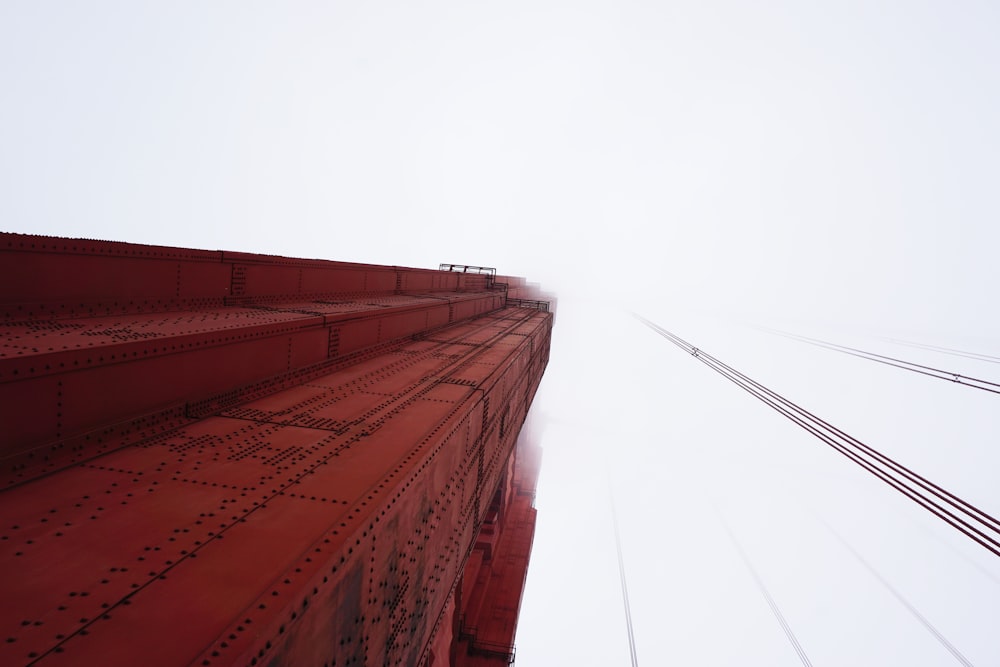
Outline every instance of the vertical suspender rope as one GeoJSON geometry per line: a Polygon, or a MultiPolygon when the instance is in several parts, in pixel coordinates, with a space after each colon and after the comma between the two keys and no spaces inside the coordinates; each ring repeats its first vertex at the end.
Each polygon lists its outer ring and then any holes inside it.
{"type": "Polygon", "coordinates": [[[629,645],[630,658],[632,667],[638,667],[638,663],[635,642],[627,585],[625,569],[615,502],[610,477],[608,483],[609,494],[614,530],[621,587],[624,605],[629,645]]]}
{"type": "Polygon", "coordinates": [[[825,520],[819,519],[827,529],[859,562],[863,566],[895,597],[897,601],[905,607],[938,641],[955,659],[965,667],[974,667],[972,663],[925,617],[897,590],[856,550],[830,525],[825,520]]]}
{"type": "Polygon", "coordinates": [[[1000,357],[984,354],[959,350],[952,348],[931,345],[883,337],[883,340],[896,344],[948,354],[983,361],[990,363],[1000,363],[1000,357]]]}
{"type": "Polygon", "coordinates": [[[869,352],[855,348],[796,334],[763,327],[757,327],[766,332],[807,343],[815,346],[840,352],[886,365],[944,380],[961,385],[986,391],[996,394],[1000,394],[1000,383],[972,377],[949,371],[910,362],[897,358],[869,352]]]}
{"type": "Polygon", "coordinates": [[[806,667],[812,667],[812,664],[767,588],[721,513],[717,511],[718,515],[731,541],[754,580],[758,588],[802,663],[806,667]]]}

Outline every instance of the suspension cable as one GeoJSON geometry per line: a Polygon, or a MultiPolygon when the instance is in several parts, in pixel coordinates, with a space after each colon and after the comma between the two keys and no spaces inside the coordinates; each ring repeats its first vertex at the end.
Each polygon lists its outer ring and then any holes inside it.
{"type": "Polygon", "coordinates": [[[1000,557],[1000,522],[994,517],[930,481],[875,449],[842,431],[808,411],[645,318],[635,315],[644,325],[692,355],[826,444],[946,522],[994,554],[1000,557]]]}
{"type": "Polygon", "coordinates": [[[956,373],[927,366],[834,343],[801,335],[764,327],[757,327],[763,331],[816,346],[906,370],[996,394],[1000,394],[1000,383],[975,378],[956,373]]]}
{"type": "Polygon", "coordinates": [[[623,599],[628,636],[631,666],[638,667],[638,663],[635,642],[627,585],[624,561],[620,536],[619,526],[613,491],[609,476],[608,485],[614,530],[621,587],[623,599]]]}
{"type": "Polygon", "coordinates": [[[806,667],[812,667],[812,664],[770,593],[766,586],[720,511],[716,507],[716,512],[728,535],[733,545],[752,576],[759,590],[767,602],[772,612],[802,663],[806,667]]]}
{"type": "Polygon", "coordinates": [[[1000,357],[974,352],[966,351],[945,347],[890,338],[886,337],[882,337],[883,340],[900,345],[922,349],[973,359],[990,363],[1000,363],[1000,357]]]}
{"type": "Polygon", "coordinates": [[[880,583],[921,623],[956,660],[966,667],[974,667],[970,661],[925,617],[894,587],[842,536],[828,523],[819,517],[819,520],[827,529],[880,583]]]}

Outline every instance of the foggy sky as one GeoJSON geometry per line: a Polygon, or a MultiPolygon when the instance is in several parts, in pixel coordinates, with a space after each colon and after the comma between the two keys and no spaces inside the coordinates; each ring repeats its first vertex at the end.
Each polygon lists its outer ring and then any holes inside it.
{"type": "Polygon", "coordinates": [[[1000,566],[985,552],[628,317],[634,309],[989,511],[1000,511],[997,397],[767,335],[747,325],[775,326],[991,380],[1000,377],[998,365],[894,345],[884,336],[1000,355],[1000,320],[996,313],[1000,148],[1000,6],[987,2],[350,2],[6,2],[0,3],[0,228],[10,231],[427,267],[446,261],[482,265],[525,276],[560,296],[551,363],[533,409],[530,426],[544,450],[537,533],[518,635],[517,665],[615,665],[629,662],[608,498],[609,483],[618,506],[640,665],[800,665],[718,517],[724,515],[814,665],[949,665],[957,663],[822,524],[828,522],[976,665],[1000,664],[1000,566]]]}

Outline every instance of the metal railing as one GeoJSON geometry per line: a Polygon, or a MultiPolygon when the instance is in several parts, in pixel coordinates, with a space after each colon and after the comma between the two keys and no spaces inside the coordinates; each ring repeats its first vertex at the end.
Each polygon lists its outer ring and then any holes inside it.
{"type": "Polygon", "coordinates": [[[439,270],[465,273],[481,274],[490,276],[491,280],[495,278],[497,270],[493,267],[487,267],[458,264],[441,263],[439,266],[439,270]]]}
{"type": "Polygon", "coordinates": [[[512,307],[533,308],[542,311],[549,312],[550,302],[540,300],[509,298],[507,298],[507,306],[512,307]]]}

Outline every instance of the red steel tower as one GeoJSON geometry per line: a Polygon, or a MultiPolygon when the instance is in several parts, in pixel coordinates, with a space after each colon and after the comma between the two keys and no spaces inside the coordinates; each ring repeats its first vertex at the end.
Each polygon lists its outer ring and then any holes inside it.
{"type": "Polygon", "coordinates": [[[540,452],[519,433],[547,363],[553,317],[546,300],[522,280],[497,276],[491,268],[446,265],[439,271],[0,233],[0,585],[0,665],[494,665],[512,662],[514,632],[534,528],[533,496],[540,452]]]}

